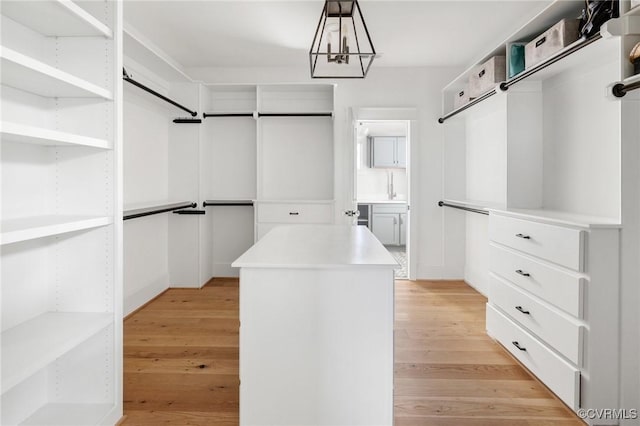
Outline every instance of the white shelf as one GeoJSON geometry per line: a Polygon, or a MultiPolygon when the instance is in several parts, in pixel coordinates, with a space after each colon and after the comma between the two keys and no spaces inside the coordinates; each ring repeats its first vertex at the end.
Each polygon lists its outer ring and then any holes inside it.
{"type": "MultiPolygon", "coordinates": [[[[126,23],[123,33],[124,55],[139,63],[159,76],[167,82],[194,82],[184,70],[183,67],[172,59],[158,47],[148,40],[136,30],[126,23]]],[[[128,61],[125,60],[125,66],[128,61]]]]}
{"type": "Polygon", "coordinates": [[[109,149],[109,143],[107,140],[89,137],[53,130],[31,126],[8,122],[0,122],[0,134],[3,141],[51,146],[79,145],[105,149],[109,149]]]}
{"type": "Polygon", "coordinates": [[[2,84],[39,95],[47,97],[81,97],[100,98],[112,100],[112,93],[105,89],[34,59],[0,45],[0,54],[2,74],[1,78],[2,84]]]}
{"type": "MultiPolygon", "coordinates": [[[[543,81],[567,71],[576,69],[583,70],[591,64],[602,64],[617,60],[619,40],[615,37],[609,38],[602,38],[574,52],[530,76],[522,81],[543,81]]],[[[542,62],[548,61],[557,56],[561,55],[566,51],[585,41],[581,39],[572,44],[546,59],[542,62]]]]}
{"type": "Polygon", "coordinates": [[[49,404],[45,405],[24,421],[21,425],[43,426],[47,425],[56,426],[62,425],[69,426],[82,426],[102,424],[102,420],[106,418],[110,411],[114,409],[114,406],[109,404],[73,404],[67,403],[65,404],[49,404]]]}
{"type": "Polygon", "coordinates": [[[552,224],[556,224],[584,228],[621,228],[621,224],[618,219],[596,216],[592,216],[563,211],[540,209],[516,209],[512,208],[504,209],[495,209],[491,208],[487,210],[497,213],[503,214],[518,218],[529,220],[534,220],[552,224]]]}
{"type": "Polygon", "coordinates": [[[113,222],[112,218],[104,216],[77,216],[55,215],[48,215],[46,216],[37,216],[25,218],[3,220],[0,224],[0,245],[24,241],[76,231],[94,228],[108,225],[113,222]]]}
{"type": "Polygon", "coordinates": [[[1,333],[2,351],[2,394],[10,389],[74,348],[106,327],[113,323],[113,313],[69,313],[49,312],[5,331],[1,333]]]}
{"type": "Polygon", "coordinates": [[[104,36],[110,38],[114,37],[112,30],[72,1],[68,0],[46,0],[37,2],[37,8],[31,1],[12,1],[2,2],[1,10],[2,14],[20,23],[45,36],[104,36]]]}
{"type": "Polygon", "coordinates": [[[530,41],[548,29],[563,18],[573,17],[577,17],[582,6],[580,3],[572,1],[556,0],[527,23],[508,37],[505,41],[492,50],[484,54],[473,62],[468,68],[445,87],[444,91],[453,93],[460,91],[468,80],[469,73],[474,69],[476,65],[484,62],[493,56],[499,53],[504,54],[505,48],[508,43],[517,42],[530,41]]]}

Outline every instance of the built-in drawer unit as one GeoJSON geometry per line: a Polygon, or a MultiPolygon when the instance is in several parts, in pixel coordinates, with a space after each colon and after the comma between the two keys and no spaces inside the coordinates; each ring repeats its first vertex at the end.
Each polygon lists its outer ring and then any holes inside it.
{"type": "Polygon", "coordinates": [[[583,318],[583,295],[586,279],[578,274],[554,266],[550,264],[497,245],[491,243],[490,250],[490,270],[496,274],[508,280],[512,283],[578,318],[583,318]]]}
{"type": "Polygon", "coordinates": [[[501,309],[518,323],[526,328],[578,366],[582,363],[582,342],[583,328],[578,321],[537,300],[499,278],[491,274],[489,298],[492,305],[501,309]]]}
{"type": "Polygon", "coordinates": [[[489,228],[489,237],[493,241],[535,256],[578,271],[584,271],[584,231],[577,229],[524,220],[498,215],[492,215],[489,228]]]}
{"type": "Polygon", "coordinates": [[[579,408],[580,390],[580,371],[575,367],[556,354],[538,339],[515,323],[490,305],[487,305],[487,332],[499,342],[516,358],[534,374],[538,377],[562,400],[570,407],[575,410],[579,408]]]}
{"type": "MultiPolygon", "coordinates": [[[[573,409],[582,408],[619,407],[619,321],[620,281],[619,268],[620,232],[619,225],[609,221],[584,222],[588,217],[566,213],[529,210],[525,213],[509,211],[491,211],[489,219],[489,289],[487,309],[487,331],[573,409]]],[[[595,419],[590,425],[619,425],[616,419],[595,419]]]]}
{"type": "Polygon", "coordinates": [[[260,203],[258,210],[258,223],[272,223],[293,224],[300,223],[313,224],[332,223],[332,204],[326,203],[311,203],[307,204],[303,203],[260,203]]]}

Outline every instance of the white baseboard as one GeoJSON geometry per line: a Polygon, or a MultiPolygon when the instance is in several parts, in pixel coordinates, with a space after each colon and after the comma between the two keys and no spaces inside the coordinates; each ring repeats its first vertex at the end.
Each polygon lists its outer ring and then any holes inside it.
{"type": "Polygon", "coordinates": [[[123,315],[126,316],[150,301],[164,291],[169,288],[168,281],[165,276],[165,279],[158,280],[149,284],[132,294],[124,297],[123,315]]]}
{"type": "Polygon", "coordinates": [[[487,272],[481,273],[479,271],[468,268],[465,268],[464,277],[465,282],[468,284],[484,296],[488,298],[488,276],[487,272]]]}
{"type": "Polygon", "coordinates": [[[235,268],[231,266],[231,263],[213,263],[213,277],[239,277],[239,268],[235,268]]]}
{"type": "Polygon", "coordinates": [[[417,266],[417,275],[416,279],[421,280],[464,280],[464,269],[456,267],[440,266],[426,266],[419,264],[417,266]]]}

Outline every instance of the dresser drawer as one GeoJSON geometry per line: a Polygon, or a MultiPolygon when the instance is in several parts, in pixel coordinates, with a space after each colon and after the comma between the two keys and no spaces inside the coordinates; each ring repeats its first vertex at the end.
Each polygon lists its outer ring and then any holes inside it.
{"type": "Polygon", "coordinates": [[[572,365],[555,354],[539,340],[492,307],[487,305],[486,319],[488,333],[499,342],[517,359],[535,375],[561,399],[570,407],[575,410],[579,407],[580,393],[580,372],[572,365]]]}
{"type": "Polygon", "coordinates": [[[490,248],[490,270],[496,274],[561,309],[578,318],[582,318],[583,296],[584,287],[586,280],[578,275],[534,259],[492,244],[490,248]]]}
{"type": "Polygon", "coordinates": [[[582,340],[583,326],[560,314],[556,311],[542,304],[523,292],[501,280],[492,274],[490,278],[489,299],[491,304],[498,307],[518,323],[526,328],[578,366],[582,364],[582,340]]]}
{"type": "Polygon", "coordinates": [[[259,204],[258,209],[258,217],[257,221],[260,223],[277,223],[290,224],[303,223],[307,224],[320,223],[332,223],[332,204],[314,204],[292,203],[275,203],[273,204],[259,204]]]}
{"type": "Polygon", "coordinates": [[[584,271],[583,251],[585,232],[580,230],[491,214],[489,224],[489,238],[496,242],[532,255],[578,271],[584,271]]]}

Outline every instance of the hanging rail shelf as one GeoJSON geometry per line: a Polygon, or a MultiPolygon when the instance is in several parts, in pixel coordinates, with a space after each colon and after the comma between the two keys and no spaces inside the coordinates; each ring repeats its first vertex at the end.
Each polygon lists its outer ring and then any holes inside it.
{"type": "Polygon", "coordinates": [[[587,39],[584,38],[562,50],[543,61],[525,70],[512,78],[501,83],[495,88],[489,91],[477,98],[439,118],[438,122],[442,124],[448,119],[477,104],[496,94],[497,90],[506,91],[512,86],[521,81],[537,73],[568,56],[588,46],[601,39],[602,35],[599,33],[587,39]]]}
{"type": "Polygon", "coordinates": [[[615,97],[620,98],[624,97],[628,92],[635,90],[640,88],[640,73],[628,79],[621,83],[616,84],[612,88],[612,92],[615,97]]]}
{"type": "Polygon", "coordinates": [[[166,102],[171,104],[180,109],[189,113],[193,117],[197,116],[197,112],[191,110],[171,99],[163,95],[139,82],[133,79],[126,71],[123,67],[123,79],[128,82],[145,91],[161,99],[166,102]]]}
{"type": "Polygon", "coordinates": [[[144,208],[135,209],[124,211],[123,220],[127,220],[142,217],[179,210],[187,208],[193,208],[197,207],[197,203],[193,202],[181,202],[179,203],[169,204],[163,205],[144,208]]]}
{"type": "Polygon", "coordinates": [[[489,215],[489,212],[485,210],[470,207],[462,205],[448,203],[444,201],[439,201],[437,206],[444,207],[448,207],[462,210],[481,214],[485,215],[489,215]]]}
{"type": "Polygon", "coordinates": [[[254,204],[252,200],[207,200],[203,202],[203,207],[211,207],[215,206],[222,207],[227,206],[225,207],[234,206],[253,206],[254,204]]]}

